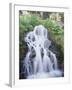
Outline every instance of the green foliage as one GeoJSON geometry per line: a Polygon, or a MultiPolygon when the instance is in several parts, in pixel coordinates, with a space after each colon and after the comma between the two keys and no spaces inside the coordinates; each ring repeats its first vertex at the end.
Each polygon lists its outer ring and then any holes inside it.
{"type": "Polygon", "coordinates": [[[35,15],[31,15],[31,20],[30,24],[34,27],[34,26],[39,25],[39,17],[35,15]]]}

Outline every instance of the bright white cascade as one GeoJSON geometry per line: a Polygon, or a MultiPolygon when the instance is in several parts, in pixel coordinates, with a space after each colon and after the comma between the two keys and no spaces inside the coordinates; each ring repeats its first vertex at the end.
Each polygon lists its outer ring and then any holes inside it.
{"type": "Polygon", "coordinates": [[[48,38],[48,34],[47,30],[44,26],[40,25],[36,26],[35,26],[34,30],[28,33],[26,37],[24,38],[26,43],[27,43],[28,49],[29,49],[27,54],[26,55],[25,60],[24,58],[25,71],[27,74],[27,78],[42,78],[53,77],[57,77],[62,76],[62,72],[59,70],[58,69],[57,61],[56,56],[53,52],[49,50],[49,46],[51,45],[51,42],[48,38]],[[32,57],[30,57],[34,54],[36,56],[32,57]]]}

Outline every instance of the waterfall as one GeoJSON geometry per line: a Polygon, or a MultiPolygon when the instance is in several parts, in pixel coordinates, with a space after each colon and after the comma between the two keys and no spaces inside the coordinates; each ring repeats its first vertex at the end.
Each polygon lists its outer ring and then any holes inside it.
{"type": "Polygon", "coordinates": [[[42,25],[37,25],[39,26],[35,26],[34,30],[30,32],[29,31],[25,38],[24,39],[27,44],[28,48],[28,51],[24,60],[24,65],[25,71],[27,74],[27,78],[40,78],[51,77],[55,77],[62,76],[62,73],[58,68],[56,56],[53,52],[49,50],[49,46],[51,45],[51,42],[48,38],[48,32],[47,32],[48,30],[42,25]]]}

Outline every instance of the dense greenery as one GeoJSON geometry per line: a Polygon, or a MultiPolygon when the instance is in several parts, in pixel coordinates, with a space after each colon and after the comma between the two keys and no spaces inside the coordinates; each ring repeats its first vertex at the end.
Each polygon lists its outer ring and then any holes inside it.
{"type": "Polygon", "coordinates": [[[64,57],[63,58],[64,53],[64,30],[62,26],[61,28],[56,20],[53,20],[49,18],[45,18],[45,19],[35,14],[31,14],[29,15],[19,15],[19,35],[20,33],[19,37],[20,36],[19,38],[20,42],[19,40],[20,45],[19,43],[20,56],[20,60],[23,60],[24,56],[26,52],[25,48],[26,50],[26,46],[24,42],[24,38],[27,32],[32,31],[36,25],[40,25],[40,24],[47,28],[49,34],[47,35],[49,35],[49,39],[51,40],[54,45],[54,48],[56,48],[59,61],[60,64],[63,64],[64,59],[63,61],[64,57]]]}

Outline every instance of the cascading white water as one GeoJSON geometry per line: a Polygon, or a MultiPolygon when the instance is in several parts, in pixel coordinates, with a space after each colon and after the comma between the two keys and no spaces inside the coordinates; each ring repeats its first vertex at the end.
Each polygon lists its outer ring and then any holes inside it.
{"type": "Polygon", "coordinates": [[[44,26],[40,25],[36,26],[35,26],[34,30],[28,33],[26,37],[24,39],[27,44],[28,48],[29,49],[27,54],[24,60],[25,70],[25,71],[27,74],[27,78],[39,78],[52,77],[61,76],[62,74],[63,73],[59,70],[58,69],[57,61],[56,56],[53,52],[49,50],[49,46],[51,45],[51,42],[48,38],[48,34],[47,30],[44,26]],[[36,56],[32,57],[30,57],[34,54],[36,56]]]}

